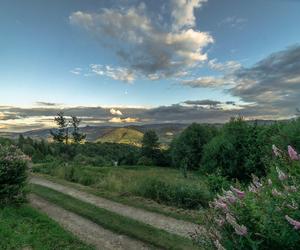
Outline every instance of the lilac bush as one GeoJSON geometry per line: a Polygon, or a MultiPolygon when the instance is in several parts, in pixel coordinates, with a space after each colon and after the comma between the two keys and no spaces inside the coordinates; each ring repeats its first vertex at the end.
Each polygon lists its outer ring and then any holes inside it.
{"type": "Polygon", "coordinates": [[[300,159],[299,155],[293,147],[289,146],[287,152],[285,152],[274,145],[272,148],[274,153],[274,159],[270,164],[270,171],[266,178],[260,179],[252,174],[252,182],[246,187],[235,187],[231,186],[229,190],[223,190],[222,194],[217,195],[215,199],[209,204],[211,208],[207,213],[208,222],[205,228],[205,233],[197,234],[193,236],[199,243],[205,241],[208,246],[221,249],[300,249],[300,243],[300,159]]]}
{"type": "Polygon", "coordinates": [[[22,153],[22,151],[15,146],[4,146],[0,145],[0,205],[4,205],[10,203],[17,203],[21,202],[25,200],[25,194],[26,196],[25,188],[27,176],[26,169],[27,171],[27,165],[30,159],[26,155],[22,153]]]}

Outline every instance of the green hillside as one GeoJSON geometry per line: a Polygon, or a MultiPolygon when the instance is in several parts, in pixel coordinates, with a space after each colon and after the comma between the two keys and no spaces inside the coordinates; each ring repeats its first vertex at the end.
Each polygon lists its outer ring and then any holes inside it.
{"type": "Polygon", "coordinates": [[[131,128],[116,128],[112,130],[105,134],[101,137],[97,139],[97,142],[107,142],[118,143],[129,144],[139,146],[141,145],[141,142],[143,137],[143,133],[135,129],[131,128]]]}

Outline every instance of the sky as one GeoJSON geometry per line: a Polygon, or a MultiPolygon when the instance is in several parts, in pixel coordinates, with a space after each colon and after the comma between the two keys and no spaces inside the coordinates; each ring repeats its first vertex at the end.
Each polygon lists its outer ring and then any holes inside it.
{"type": "Polygon", "coordinates": [[[54,126],[53,118],[58,111],[62,110],[67,115],[76,115],[83,118],[83,125],[164,123],[169,122],[226,122],[232,116],[241,115],[248,119],[285,119],[293,117],[300,106],[300,0],[226,0],[168,0],[164,1],[148,0],[54,0],[50,1],[30,0],[0,0],[0,131],[23,131],[54,126]]]}

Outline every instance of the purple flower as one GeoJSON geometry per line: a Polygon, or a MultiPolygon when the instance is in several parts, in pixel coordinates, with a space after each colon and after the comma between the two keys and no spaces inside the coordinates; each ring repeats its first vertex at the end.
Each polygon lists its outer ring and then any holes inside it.
{"type": "Polygon", "coordinates": [[[220,244],[219,240],[215,240],[214,243],[217,249],[218,250],[227,250],[220,244]]]}
{"type": "Polygon", "coordinates": [[[235,226],[235,231],[238,235],[243,236],[247,235],[247,228],[243,225],[239,226],[239,224],[236,228],[235,226]]]}
{"type": "Polygon", "coordinates": [[[279,149],[274,145],[272,145],[272,149],[275,156],[281,156],[281,150],[279,149]]]}
{"type": "Polygon", "coordinates": [[[299,160],[300,159],[298,154],[294,149],[293,147],[289,145],[288,148],[288,153],[291,160],[299,160]]]}
{"type": "Polygon", "coordinates": [[[293,219],[287,215],[285,215],[285,219],[292,225],[293,225],[295,230],[299,230],[300,228],[300,222],[296,220],[293,219]]]}
{"type": "Polygon", "coordinates": [[[276,166],[276,170],[278,174],[278,178],[282,181],[287,179],[288,177],[286,174],[277,167],[276,166]]]}
{"type": "Polygon", "coordinates": [[[244,198],[245,194],[246,193],[238,189],[233,187],[234,186],[230,186],[230,188],[232,191],[233,192],[240,198],[242,198],[240,199],[244,198]]]}
{"type": "Polygon", "coordinates": [[[275,188],[273,189],[272,190],[272,195],[275,196],[282,196],[282,193],[280,192],[275,188]]]}

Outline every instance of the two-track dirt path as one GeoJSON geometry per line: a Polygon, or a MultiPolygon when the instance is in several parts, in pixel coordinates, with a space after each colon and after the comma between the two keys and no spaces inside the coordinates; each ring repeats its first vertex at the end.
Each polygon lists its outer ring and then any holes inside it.
{"type": "Polygon", "coordinates": [[[199,225],[188,222],[187,221],[179,220],[156,213],[151,212],[119,203],[103,198],[84,192],[78,190],[71,187],[62,185],[45,179],[40,177],[33,176],[30,180],[31,183],[41,185],[71,196],[75,198],[94,205],[96,206],[139,221],[157,228],[162,229],[170,233],[176,234],[180,236],[189,237],[190,233],[198,229],[199,231],[199,225]]]}
{"type": "Polygon", "coordinates": [[[107,250],[142,250],[151,249],[142,242],[135,240],[123,235],[119,235],[103,228],[100,226],[84,218],[57,206],[35,195],[30,195],[29,199],[32,206],[45,213],[50,217],[57,222],[63,227],[75,235],[83,241],[96,247],[96,249],[107,250]]]}

